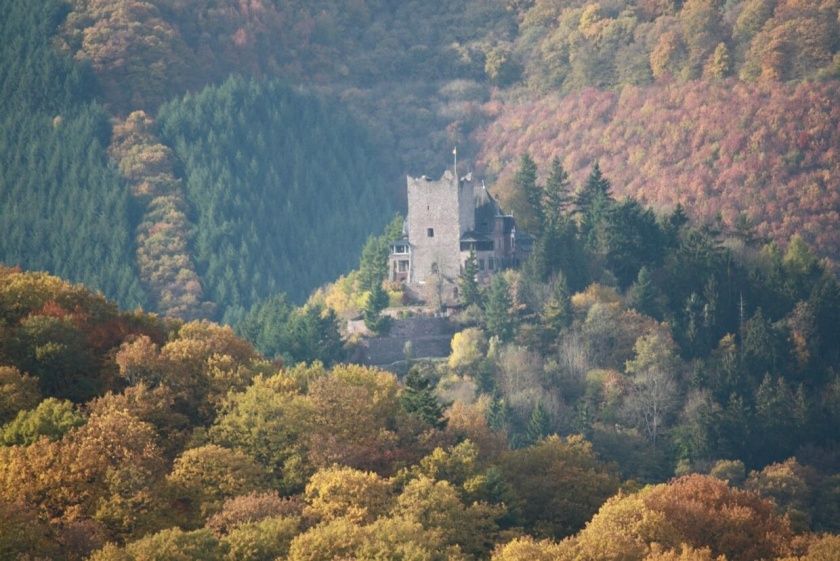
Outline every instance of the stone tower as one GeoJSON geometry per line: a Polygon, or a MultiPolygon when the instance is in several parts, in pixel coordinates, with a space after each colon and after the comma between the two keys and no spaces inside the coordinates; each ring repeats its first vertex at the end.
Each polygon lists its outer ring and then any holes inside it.
{"type": "Polygon", "coordinates": [[[461,270],[460,241],[463,234],[475,228],[475,196],[471,178],[457,179],[451,170],[446,170],[441,178],[435,181],[423,176],[419,178],[407,177],[408,216],[407,223],[408,239],[411,243],[411,267],[409,283],[423,285],[431,275],[439,274],[446,282],[456,282],[461,270]]]}

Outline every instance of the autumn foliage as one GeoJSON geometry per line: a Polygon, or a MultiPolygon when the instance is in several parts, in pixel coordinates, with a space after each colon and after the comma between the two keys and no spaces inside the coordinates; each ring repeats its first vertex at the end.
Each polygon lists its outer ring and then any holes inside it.
{"type": "MultiPolygon", "coordinates": [[[[740,216],[748,219],[760,236],[784,243],[797,232],[822,253],[837,258],[838,191],[834,188],[840,176],[840,162],[833,147],[840,143],[840,100],[833,84],[767,85],[697,82],[641,88],[628,87],[619,92],[586,90],[563,97],[551,96],[528,101],[490,106],[498,117],[479,135],[483,145],[479,158],[485,170],[500,175],[504,187],[520,154],[529,151],[545,170],[552,157],[558,156],[577,185],[583,182],[595,160],[614,184],[616,197],[631,196],[663,209],[672,209],[680,202],[696,220],[711,222],[720,214],[726,226],[733,228],[740,216]]],[[[503,191],[502,199],[511,198],[511,191],[503,191]]]]}

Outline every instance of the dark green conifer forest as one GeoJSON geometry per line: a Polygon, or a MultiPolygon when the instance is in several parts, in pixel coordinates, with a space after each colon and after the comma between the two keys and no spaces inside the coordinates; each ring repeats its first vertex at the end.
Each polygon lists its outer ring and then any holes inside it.
{"type": "Polygon", "coordinates": [[[336,277],[356,263],[360,246],[371,231],[378,231],[391,218],[391,206],[384,188],[379,159],[365,131],[335,107],[304,96],[279,83],[231,78],[221,85],[164,105],[157,116],[160,136],[182,164],[186,198],[193,212],[196,233],[193,243],[198,272],[212,301],[224,303],[226,321],[234,321],[258,301],[285,290],[294,301],[300,301],[316,286],[336,277]]]}
{"type": "Polygon", "coordinates": [[[0,33],[4,39],[0,45],[0,261],[31,269],[44,269],[104,291],[126,307],[143,306],[147,301],[135,268],[132,249],[133,209],[128,190],[106,153],[111,138],[108,113],[94,100],[98,82],[90,68],[57,51],[52,41],[69,8],[64,3],[52,0],[33,3],[14,0],[5,4],[0,33]]]}
{"type": "Polygon", "coordinates": [[[840,0],[4,0],[0,6],[0,561],[838,561],[840,539],[840,0]],[[450,280],[437,268],[423,287],[392,281],[406,267],[388,258],[392,246],[405,247],[405,175],[436,177],[449,166],[456,146],[459,175],[470,172],[515,219],[518,264],[501,270],[477,247],[450,280]]]}

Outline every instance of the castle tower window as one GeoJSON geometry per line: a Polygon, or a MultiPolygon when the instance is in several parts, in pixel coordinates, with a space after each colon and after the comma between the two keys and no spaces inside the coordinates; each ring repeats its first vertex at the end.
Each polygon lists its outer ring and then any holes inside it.
{"type": "Polygon", "coordinates": [[[432,238],[434,237],[434,228],[427,228],[427,237],[432,238]]]}
{"type": "Polygon", "coordinates": [[[431,264],[431,271],[433,274],[437,274],[438,272],[438,264],[435,262],[431,264]]]}

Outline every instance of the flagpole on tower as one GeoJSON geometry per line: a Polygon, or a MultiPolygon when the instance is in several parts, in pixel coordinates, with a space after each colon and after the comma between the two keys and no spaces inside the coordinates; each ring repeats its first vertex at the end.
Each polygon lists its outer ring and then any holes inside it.
{"type": "Polygon", "coordinates": [[[454,165],[454,170],[456,181],[458,180],[457,163],[457,147],[453,147],[454,165]]]}

